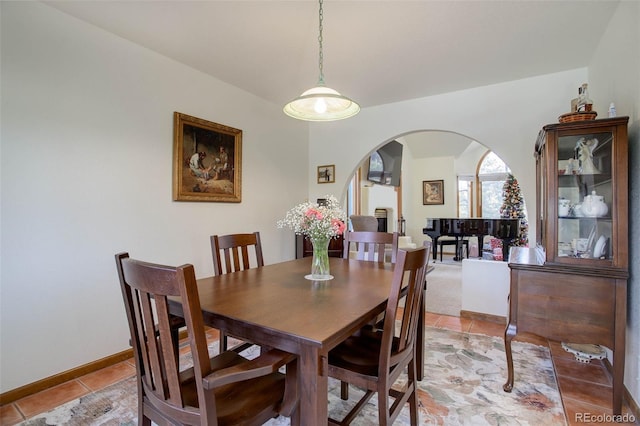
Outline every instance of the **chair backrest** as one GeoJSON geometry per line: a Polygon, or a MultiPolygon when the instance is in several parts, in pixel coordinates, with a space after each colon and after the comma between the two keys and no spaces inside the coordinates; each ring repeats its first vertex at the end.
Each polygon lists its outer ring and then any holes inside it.
{"type": "Polygon", "coordinates": [[[352,226],[353,231],[361,231],[378,232],[378,221],[375,216],[357,215],[351,215],[350,218],[352,226]]]}
{"type": "Polygon", "coordinates": [[[391,263],[396,263],[399,235],[396,231],[395,233],[377,232],[353,231],[344,233],[343,254],[343,258],[349,259],[351,250],[355,251],[357,260],[376,261],[381,263],[385,262],[386,249],[391,248],[390,259],[391,263]]]}
{"type": "MultiPolygon", "coordinates": [[[[184,315],[190,339],[195,378],[205,377],[212,371],[209,359],[203,320],[196,284],[195,272],[192,265],[184,265],[177,267],[164,266],[131,259],[127,253],[116,254],[116,262],[134,349],[139,393],[139,398],[151,400],[154,407],[164,415],[188,424],[199,424],[202,417],[207,418],[207,424],[217,424],[215,402],[209,399],[206,404],[200,403],[200,409],[186,408],[183,401],[188,400],[181,386],[179,363],[175,355],[174,346],[178,343],[173,341],[170,325],[168,297],[179,296],[182,301],[184,315]]],[[[199,402],[204,402],[204,392],[202,381],[195,379],[199,402]]]]}
{"type": "Polygon", "coordinates": [[[256,267],[264,266],[263,256],[259,231],[254,233],[238,234],[232,234],[220,236],[214,235],[210,237],[213,258],[214,272],[215,276],[256,267]],[[251,256],[249,252],[249,247],[254,247],[254,263],[252,267],[251,256]],[[224,257],[224,266],[222,261],[224,257]]]}
{"type": "Polygon", "coordinates": [[[426,242],[424,247],[406,251],[401,248],[398,252],[398,258],[395,265],[393,279],[385,314],[379,362],[379,373],[381,377],[402,359],[413,355],[415,346],[422,299],[424,293],[425,281],[431,250],[431,244],[426,242]],[[398,318],[399,301],[406,297],[400,318],[398,318]],[[396,318],[400,320],[400,329],[396,335],[396,318]]]}

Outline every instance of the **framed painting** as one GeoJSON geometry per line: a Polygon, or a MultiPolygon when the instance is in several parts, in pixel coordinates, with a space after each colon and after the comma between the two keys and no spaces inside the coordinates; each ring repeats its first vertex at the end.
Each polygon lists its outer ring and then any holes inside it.
{"type": "Polygon", "coordinates": [[[241,202],[242,131],[234,128],[177,112],[174,112],[173,184],[173,200],[180,201],[237,202],[241,202]]]}
{"type": "Polygon", "coordinates": [[[325,165],[317,167],[317,184],[331,183],[335,183],[335,165],[325,165]]]}
{"type": "Polygon", "coordinates": [[[439,205],[444,204],[444,185],[443,180],[431,180],[429,181],[423,181],[423,205],[439,205]]]}

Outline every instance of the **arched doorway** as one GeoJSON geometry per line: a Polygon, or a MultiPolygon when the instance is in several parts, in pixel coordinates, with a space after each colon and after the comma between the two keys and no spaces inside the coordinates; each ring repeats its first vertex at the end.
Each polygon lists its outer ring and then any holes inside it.
{"type": "MultiPolygon", "coordinates": [[[[427,237],[422,232],[428,218],[445,217],[477,217],[478,204],[483,198],[478,196],[478,166],[482,160],[492,150],[470,137],[455,132],[439,130],[422,130],[408,132],[393,139],[403,144],[402,174],[400,186],[392,187],[367,179],[370,156],[390,141],[382,141],[356,165],[349,180],[346,197],[349,214],[375,215],[377,209],[384,209],[388,211],[388,231],[400,230],[400,218],[404,219],[406,234],[419,244],[427,237]],[[423,205],[423,183],[429,181],[443,181],[444,203],[435,205],[423,205]],[[469,216],[461,212],[461,181],[470,184],[469,200],[469,216]]],[[[493,153],[499,157],[500,153],[493,153]]]]}

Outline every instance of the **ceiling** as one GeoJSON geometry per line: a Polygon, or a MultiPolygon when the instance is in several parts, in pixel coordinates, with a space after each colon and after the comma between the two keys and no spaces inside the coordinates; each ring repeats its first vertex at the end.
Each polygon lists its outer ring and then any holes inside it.
{"type": "MultiPolygon", "coordinates": [[[[326,84],[367,107],[455,91],[587,66],[617,6],[619,1],[546,1],[536,0],[412,1],[390,0],[369,1],[325,0],[323,30],[324,75],[326,84]]],[[[44,2],[52,7],[212,76],[278,105],[286,103],[318,82],[318,2],[314,0],[208,1],[135,1],[65,0],[44,2]]],[[[472,141],[460,135],[427,132],[405,136],[405,141],[416,158],[423,156],[459,156],[472,141]]]]}
{"type": "MultiPolygon", "coordinates": [[[[408,1],[390,0],[368,1],[324,0],[324,72],[326,84],[367,107],[587,66],[592,55],[619,1],[530,1],[522,0],[500,1],[408,1]]],[[[318,2],[313,0],[283,1],[113,1],[65,1],[44,1],[55,8],[279,105],[283,105],[317,83],[318,76],[318,2]]]]}
{"type": "Polygon", "coordinates": [[[428,131],[426,132],[419,132],[408,134],[402,137],[402,141],[406,144],[411,152],[412,158],[441,157],[451,157],[458,158],[470,148],[470,145],[480,144],[464,136],[457,133],[442,131],[428,131]]]}

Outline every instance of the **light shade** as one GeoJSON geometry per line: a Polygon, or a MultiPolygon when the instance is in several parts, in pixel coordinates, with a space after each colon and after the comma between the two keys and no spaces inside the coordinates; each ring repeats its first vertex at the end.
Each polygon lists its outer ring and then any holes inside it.
{"type": "Polygon", "coordinates": [[[343,119],[351,117],[357,114],[360,110],[359,105],[355,102],[336,91],[321,84],[306,91],[301,95],[287,104],[283,110],[285,114],[297,119],[309,121],[331,121],[343,119]]]}

